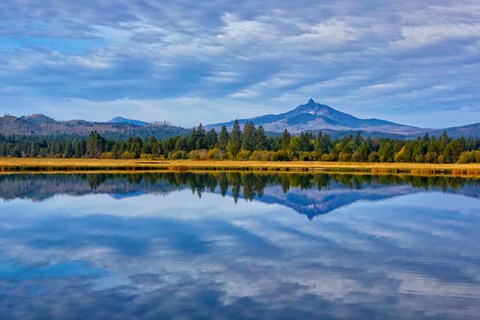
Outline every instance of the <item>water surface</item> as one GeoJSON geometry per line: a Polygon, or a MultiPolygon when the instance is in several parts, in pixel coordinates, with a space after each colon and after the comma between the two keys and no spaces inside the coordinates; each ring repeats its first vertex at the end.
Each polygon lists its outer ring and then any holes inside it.
{"type": "Polygon", "coordinates": [[[132,175],[0,175],[0,319],[166,319],[170,318],[217,319],[301,319],[309,317],[328,319],[478,319],[480,315],[480,181],[454,178],[294,174],[262,175],[232,173],[198,174],[158,174],[132,175]]]}

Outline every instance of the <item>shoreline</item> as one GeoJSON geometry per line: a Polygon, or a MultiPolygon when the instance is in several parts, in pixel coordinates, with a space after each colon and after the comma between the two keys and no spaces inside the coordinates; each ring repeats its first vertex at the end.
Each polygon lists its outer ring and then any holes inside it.
{"type": "Polygon", "coordinates": [[[383,175],[388,174],[402,174],[426,176],[451,176],[480,177],[480,164],[441,164],[407,163],[331,162],[307,161],[274,162],[248,161],[236,161],[230,160],[222,161],[170,160],[142,160],[80,159],[30,158],[0,158],[0,174],[11,173],[43,173],[54,172],[58,173],[91,172],[169,172],[232,171],[255,172],[266,172],[270,173],[281,172],[328,173],[351,173],[383,175]]]}

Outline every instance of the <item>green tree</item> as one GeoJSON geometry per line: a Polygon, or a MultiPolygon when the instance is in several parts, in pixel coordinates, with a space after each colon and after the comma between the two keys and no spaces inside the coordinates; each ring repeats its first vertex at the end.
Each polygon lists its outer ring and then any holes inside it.
{"type": "Polygon", "coordinates": [[[89,136],[87,140],[86,147],[86,152],[88,157],[91,158],[100,158],[101,155],[104,150],[105,141],[100,135],[97,131],[92,131],[89,136]]]}
{"type": "Polygon", "coordinates": [[[256,150],[267,150],[268,148],[268,144],[267,139],[263,126],[260,125],[257,129],[256,131],[255,144],[256,142],[255,149],[256,150]]]}
{"type": "Polygon", "coordinates": [[[195,149],[203,149],[207,148],[206,139],[206,133],[204,129],[202,124],[200,123],[198,127],[197,127],[195,139],[195,149]]]}
{"type": "Polygon", "coordinates": [[[229,140],[229,137],[230,139],[228,131],[225,125],[221,127],[221,129],[218,142],[218,146],[221,150],[225,151],[228,144],[229,140]]]}
{"type": "Polygon", "coordinates": [[[235,158],[240,149],[242,144],[242,132],[241,132],[238,120],[236,119],[234,123],[230,137],[229,145],[227,147],[228,151],[234,156],[235,158]]]}
{"type": "Polygon", "coordinates": [[[246,122],[244,127],[242,139],[242,143],[241,148],[244,150],[252,151],[255,149],[256,143],[255,139],[256,137],[256,129],[253,123],[251,122],[246,122]]]}
{"type": "Polygon", "coordinates": [[[382,162],[392,162],[394,159],[394,154],[393,147],[389,142],[385,142],[381,144],[381,145],[378,152],[379,161],[382,162]]]}
{"type": "Polygon", "coordinates": [[[288,149],[290,146],[290,142],[291,136],[289,132],[285,129],[282,134],[280,138],[280,149],[283,150],[288,150],[288,149]]]}
{"type": "Polygon", "coordinates": [[[358,162],[363,162],[367,161],[370,154],[372,152],[370,148],[366,142],[365,141],[361,142],[361,143],[353,154],[352,156],[352,160],[358,162]]]}
{"type": "Polygon", "coordinates": [[[306,133],[302,132],[299,137],[300,150],[310,152],[314,150],[314,146],[312,142],[313,138],[313,137],[310,133],[306,133]]]}
{"type": "Polygon", "coordinates": [[[207,132],[205,139],[206,148],[208,149],[212,149],[216,147],[218,143],[218,136],[215,129],[213,128],[207,132]]]}

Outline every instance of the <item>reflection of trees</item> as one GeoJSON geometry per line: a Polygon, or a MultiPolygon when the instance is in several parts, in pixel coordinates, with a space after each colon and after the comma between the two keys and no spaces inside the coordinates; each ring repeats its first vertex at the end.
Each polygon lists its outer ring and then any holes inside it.
{"type": "Polygon", "coordinates": [[[42,199],[60,193],[78,194],[97,193],[126,193],[135,191],[152,192],[167,192],[183,188],[189,188],[200,197],[205,192],[218,192],[224,196],[229,192],[236,202],[242,196],[248,200],[263,196],[265,187],[277,185],[286,193],[292,188],[321,190],[332,186],[332,184],[339,185],[344,188],[359,190],[371,186],[408,185],[414,188],[427,190],[434,188],[445,191],[449,190],[455,190],[470,186],[474,190],[478,190],[480,180],[438,176],[434,177],[387,175],[380,176],[345,174],[284,173],[280,174],[257,174],[245,172],[223,172],[221,173],[144,173],[122,174],[88,174],[8,175],[0,176],[0,197],[7,199],[19,197],[30,197],[36,199],[42,199]]]}
{"type": "Polygon", "coordinates": [[[96,174],[92,175],[86,175],[87,180],[89,184],[92,189],[95,189],[100,185],[108,179],[107,175],[103,174],[96,174]]]}

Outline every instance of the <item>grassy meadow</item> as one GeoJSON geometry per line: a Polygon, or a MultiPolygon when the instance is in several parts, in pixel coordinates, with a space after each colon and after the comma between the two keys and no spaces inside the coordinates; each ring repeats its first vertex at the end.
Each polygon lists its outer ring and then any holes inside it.
{"type": "Polygon", "coordinates": [[[432,164],[410,163],[383,163],[349,162],[289,161],[291,162],[232,161],[228,160],[224,161],[168,160],[122,160],[100,159],[64,159],[42,158],[0,158],[0,172],[6,173],[23,172],[51,172],[114,171],[243,171],[292,172],[317,172],[389,174],[434,175],[467,176],[480,177],[480,164],[432,164]]]}

